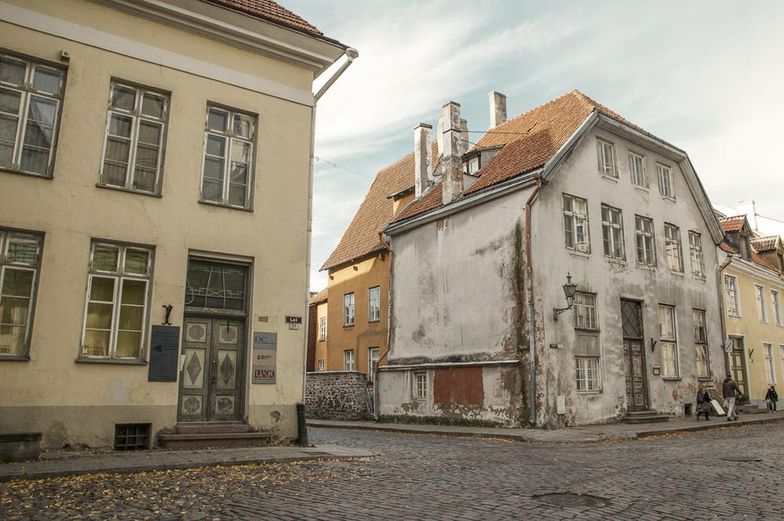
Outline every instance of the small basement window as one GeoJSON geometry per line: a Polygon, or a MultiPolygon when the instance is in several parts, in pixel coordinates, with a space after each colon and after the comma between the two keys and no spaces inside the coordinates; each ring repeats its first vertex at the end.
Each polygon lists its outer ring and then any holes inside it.
{"type": "Polygon", "coordinates": [[[145,450],[149,449],[149,444],[151,424],[115,424],[115,433],[114,450],[119,451],[145,450]]]}

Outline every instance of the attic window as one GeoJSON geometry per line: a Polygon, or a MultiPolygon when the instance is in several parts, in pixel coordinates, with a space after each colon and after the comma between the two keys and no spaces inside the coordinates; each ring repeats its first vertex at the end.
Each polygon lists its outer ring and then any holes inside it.
{"type": "Polygon", "coordinates": [[[477,156],[472,158],[467,161],[467,173],[470,175],[474,175],[480,168],[480,160],[479,156],[477,156]]]}

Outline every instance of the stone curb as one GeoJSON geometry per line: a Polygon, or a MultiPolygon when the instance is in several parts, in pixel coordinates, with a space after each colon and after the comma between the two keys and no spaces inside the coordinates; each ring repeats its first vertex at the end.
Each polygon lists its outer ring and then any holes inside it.
{"type": "Polygon", "coordinates": [[[754,418],[746,419],[730,422],[724,420],[724,417],[718,417],[714,423],[707,422],[698,426],[690,426],[679,428],[637,432],[636,438],[643,439],[660,435],[688,432],[697,432],[738,427],[770,424],[784,421],[784,417],[769,417],[756,419],[754,418]]]}

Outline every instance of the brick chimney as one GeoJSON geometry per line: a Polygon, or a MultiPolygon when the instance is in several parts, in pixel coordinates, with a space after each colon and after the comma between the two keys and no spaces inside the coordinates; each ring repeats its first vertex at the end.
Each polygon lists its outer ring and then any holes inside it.
{"type": "Polygon", "coordinates": [[[442,181],[442,201],[444,205],[449,204],[460,196],[463,190],[463,182],[462,161],[460,151],[463,132],[462,120],[460,116],[460,104],[451,101],[443,106],[443,143],[444,149],[441,161],[442,181]]]}
{"type": "Polygon", "coordinates": [[[490,116],[490,128],[494,128],[499,125],[507,121],[507,99],[506,95],[495,91],[489,92],[490,116]]]}
{"type": "Polygon", "coordinates": [[[432,125],[421,123],[414,128],[414,143],[415,147],[414,152],[415,197],[418,198],[423,194],[430,184],[430,177],[432,166],[432,154],[431,141],[432,125]]]}

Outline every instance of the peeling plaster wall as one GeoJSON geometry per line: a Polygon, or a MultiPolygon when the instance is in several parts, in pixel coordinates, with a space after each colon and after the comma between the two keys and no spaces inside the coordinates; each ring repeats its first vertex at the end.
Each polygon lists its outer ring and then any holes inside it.
{"type": "Polygon", "coordinates": [[[683,404],[693,402],[698,387],[692,315],[692,308],[705,309],[713,384],[717,385],[724,374],[721,325],[719,312],[716,274],[718,270],[717,252],[702,216],[676,163],[598,129],[590,131],[541,193],[533,208],[532,241],[535,295],[540,359],[537,372],[537,424],[556,426],[612,421],[626,413],[625,372],[620,310],[620,298],[642,300],[647,384],[651,408],[666,414],[683,414],[683,404]],[[567,312],[554,322],[551,310],[566,305],[562,289],[569,271],[579,291],[596,292],[599,327],[600,369],[603,387],[600,393],[578,393],[576,389],[574,348],[576,341],[573,313],[567,312]],[[588,256],[565,248],[562,199],[563,192],[587,199],[591,250],[588,256]],[[658,303],[675,305],[680,374],[678,379],[669,380],[653,375],[653,368],[662,366],[658,321],[658,303]],[[601,211],[602,202],[622,210],[626,256],[625,263],[610,260],[603,255],[601,211]],[[650,270],[637,267],[634,214],[653,218],[658,266],[650,270]],[[666,265],[664,239],[664,222],[680,226],[684,268],[684,274],[671,273],[666,265]],[[603,177],[597,172],[596,135],[614,143],[619,173],[618,181],[603,177]],[[702,234],[706,276],[704,280],[694,277],[690,266],[688,235],[690,229],[702,234]],[[650,189],[642,190],[631,184],[627,155],[628,149],[644,154],[650,189]],[[667,200],[660,196],[655,164],[657,160],[671,166],[676,200],[667,200]],[[565,396],[566,415],[556,415],[556,399],[561,394],[565,396]],[[655,350],[651,351],[650,338],[657,342],[655,350]],[[561,349],[550,348],[550,344],[561,344],[561,349]]]}

